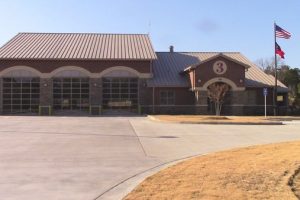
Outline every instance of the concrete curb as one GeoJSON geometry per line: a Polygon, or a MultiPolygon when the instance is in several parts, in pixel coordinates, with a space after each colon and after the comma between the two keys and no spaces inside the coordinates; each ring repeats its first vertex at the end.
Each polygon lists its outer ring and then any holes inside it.
{"type": "Polygon", "coordinates": [[[180,121],[178,122],[166,121],[158,119],[155,117],[150,115],[146,116],[151,120],[153,121],[166,123],[170,123],[187,124],[199,124],[222,125],[283,125],[285,124],[280,121],[276,121],[262,122],[222,122],[218,121],[212,122],[214,121],[200,122],[196,122],[180,121]]]}
{"type": "Polygon", "coordinates": [[[210,153],[198,154],[197,154],[173,160],[159,164],[151,168],[146,169],[122,181],[106,191],[94,199],[95,200],[111,200],[122,199],[131,192],[142,182],[147,178],[157,173],[162,170],[175,165],[178,163],[197,157],[202,156],[204,156],[215,152],[208,152],[210,153]]]}

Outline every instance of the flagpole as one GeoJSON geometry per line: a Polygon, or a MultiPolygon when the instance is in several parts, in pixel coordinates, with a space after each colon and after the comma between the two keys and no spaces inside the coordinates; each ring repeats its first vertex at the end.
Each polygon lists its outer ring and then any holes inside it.
{"type": "Polygon", "coordinates": [[[274,55],[275,61],[275,85],[273,91],[273,102],[274,116],[278,115],[277,114],[277,62],[276,47],[276,42],[277,44],[276,37],[276,22],[274,22],[274,41],[275,39],[274,48],[274,53],[275,57],[274,55]]]}

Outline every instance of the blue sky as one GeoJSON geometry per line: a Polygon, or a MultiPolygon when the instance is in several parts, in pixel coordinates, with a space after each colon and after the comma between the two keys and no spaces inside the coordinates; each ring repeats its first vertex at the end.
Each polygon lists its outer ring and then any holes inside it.
{"type": "Polygon", "coordinates": [[[0,31],[0,46],[19,32],[89,32],[112,33],[150,33],[153,45],[156,51],[167,51],[170,45],[175,45],[175,51],[240,51],[252,61],[262,58],[269,58],[274,56],[274,43],[273,22],[276,21],[278,25],[292,33],[291,40],[278,39],[279,44],[286,54],[285,63],[293,67],[300,67],[300,0],[294,0],[245,0],[241,1],[233,0],[220,1],[206,0],[188,0],[184,1],[174,0],[79,0],[0,0],[0,22],[2,31],[0,31]]]}

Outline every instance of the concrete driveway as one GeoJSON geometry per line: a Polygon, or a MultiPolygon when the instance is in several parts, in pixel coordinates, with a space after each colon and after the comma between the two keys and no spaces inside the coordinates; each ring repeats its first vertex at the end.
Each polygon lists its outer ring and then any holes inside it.
{"type": "Polygon", "coordinates": [[[212,125],[180,124],[153,122],[144,117],[36,117],[0,116],[0,200],[22,200],[26,199],[35,200],[45,199],[50,200],[77,200],[120,199],[146,176],[158,170],[166,163],[192,156],[232,148],[257,144],[262,144],[293,140],[300,140],[300,122],[290,122],[286,125],[280,126],[212,125]]]}

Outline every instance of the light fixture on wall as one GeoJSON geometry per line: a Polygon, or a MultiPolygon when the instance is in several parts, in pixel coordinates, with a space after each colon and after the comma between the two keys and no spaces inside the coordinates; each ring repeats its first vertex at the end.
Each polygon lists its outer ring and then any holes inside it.
{"type": "Polygon", "coordinates": [[[198,83],[201,83],[201,79],[198,79],[198,83]]]}
{"type": "Polygon", "coordinates": [[[46,87],[49,85],[46,83],[44,83],[43,86],[46,87]]]}
{"type": "Polygon", "coordinates": [[[93,86],[96,87],[97,87],[97,83],[93,83],[93,86]]]}

